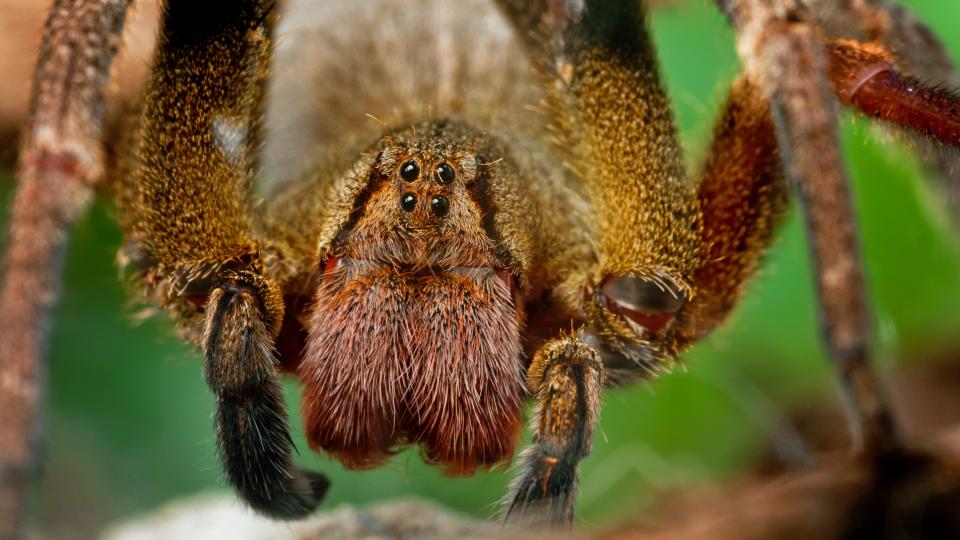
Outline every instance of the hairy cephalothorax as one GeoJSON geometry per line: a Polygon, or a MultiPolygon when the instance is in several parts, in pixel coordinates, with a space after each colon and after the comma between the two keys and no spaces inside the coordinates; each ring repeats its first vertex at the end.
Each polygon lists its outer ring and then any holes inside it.
{"type": "Polygon", "coordinates": [[[420,445],[425,459],[456,475],[510,461],[519,437],[525,396],[536,401],[532,446],[524,453],[504,516],[560,524],[571,523],[580,461],[591,452],[602,387],[654,375],[726,318],[775,233],[792,182],[809,225],[826,343],[852,405],[852,423],[869,455],[906,452],[869,361],[869,324],[848,190],[836,139],[835,100],[954,146],[960,146],[956,97],[921,85],[907,74],[916,51],[891,52],[877,29],[868,44],[825,33],[837,20],[892,10],[883,0],[863,0],[812,12],[795,0],[718,0],[736,29],[745,72],[732,86],[702,173],[687,176],[668,101],[662,88],[641,2],[628,1],[422,0],[419,11],[385,1],[328,7],[328,32],[288,35],[273,65],[275,9],[272,0],[167,1],[154,66],[116,167],[107,167],[100,146],[104,81],[129,0],[61,1],[54,4],[37,70],[33,113],[23,147],[0,310],[0,368],[3,374],[0,517],[16,535],[32,446],[44,344],[67,227],[85,207],[96,184],[112,189],[126,239],[121,252],[147,301],[173,314],[184,337],[203,348],[207,384],[216,396],[216,427],[221,466],[242,500],[270,517],[299,518],[316,508],[328,487],[324,475],[297,469],[279,379],[286,372],[303,385],[302,419],[310,446],[358,469],[380,465],[404,445],[420,445]],[[252,194],[259,169],[270,175],[262,204],[252,194]],[[295,72],[305,61],[320,66],[310,75],[295,72]]]}

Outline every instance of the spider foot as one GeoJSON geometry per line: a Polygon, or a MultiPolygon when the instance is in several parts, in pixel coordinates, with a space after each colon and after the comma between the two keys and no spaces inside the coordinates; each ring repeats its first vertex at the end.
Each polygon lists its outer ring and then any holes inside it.
{"type": "Polygon", "coordinates": [[[528,373],[528,386],[535,395],[538,405],[534,425],[534,443],[524,454],[521,461],[522,472],[512,487],[503,521],[528,525],[570,526],[572,522],[580,461],[589,455],[599,409],[599,396],[603,379],[603,368],[599,353],[576,337],[560,337],[548,343],[537,352],[528,373]]]}
{"type": "Polygon", "coordinates": [[[242,500],[261,513],[278,519],[296,519],[309,514],[321,501],[329,485],[327,478],[321,474],[298,469],[293,463],[294,446],[290,436],[282,390],[277,372],[278,365],[273,352],[273,339],[268,320],[282,317],[276,313],[264,314],[274,303],[270,303],[272,284],[250,272],[238,272],[211,294],[203,340],[207,383],[216,396],[216,412],[215,419],[220,459],[227,478],[242,500]]]}
{"type": "Polygon", "coordinates": [[[575,499],[575,492],[579,471],[579,459],[575,456],[552,456],[539,447],[533,447],[525,455],[523,461],[524,474],[518,478],[513,487],[511,501],[505,513],[504,522],[558,526],[568,526],[572,523],[575,499]]]}

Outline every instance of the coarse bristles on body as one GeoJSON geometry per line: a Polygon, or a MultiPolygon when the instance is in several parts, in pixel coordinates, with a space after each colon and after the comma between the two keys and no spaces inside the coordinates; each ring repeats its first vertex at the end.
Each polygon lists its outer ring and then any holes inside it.
{"type": "MultiPolygon", "coordinates": [[[[525,306],[559,279],[556,269],[568,250],[534,251],[534,246],[552,233],[542,226],[543,212],[553,212],[573,226],[576,212],[551,206],[551,191],[565,188],[555,177],[539,178],[539,193],[531,196],[526,166],[519,166],[502,143],[457,121],[438,120],[391,132],[375,148],[378,156],[352,179],[357,194],[341,189],[345,211],[321,229],[327,231],[319,240],[317,288],[310,309],[305,353],[299,371],[304,387],[304,418],[311,445],[335,456],[352,468],[377,466],[402,443],[422,444],[426,458],[453,474],[470,474],[477,466],[486,467],[511,459],[521,425],[526,319],[525,306]],[[451,171],[447,181],[436,176],[442,165],[451,171]],[[517,212],[521,200],[532,205],[527,213],[517,212]]],[[[574,314],[575,308],[566,307],[561,313],[574,314]]]]}
{"type": "Polygon", "coordinates": [[[458,276],[402,275],[390,269],[372,267],[354,272],[346,269],[318,291],[311,332],[300,374],[304,384],[304,416],[311,445],[335,455],[348,466],[357,468],[378,465],[401,442],[421,442],[429,459],[443,465],[449,473],[470,474],[476,466],[488,466],[511,459],[521,424],[520,404],[524,391],[518,314],[507,287],[492,271],[458,276]]]}
{"type": "MultiPolygon", "coordinates": [[[[120,257],[134,269],[146,298],[173,314],[185,338],[203,347],[207,382],[216,399],[217,448],[227,479],[247,504],[275,518],[296,518],[313,511],[327,489],[326,477],[297,468],[279,378],[283,371],[299,376],[304,387],[303,416],[310,445],[357,469],[379,464],[403,444],[420,444],[426,459],[457,475],[510,460],[519,435],[522,399],[529,393],[537,402],[533,439],[506,513],[509,520],[535,514],[554,524],[570,524],[580,461],[589,454],[598,416],[601,387],[663,372],[678,353],[720,324],[735,305],[770,241],[785,206],[784,175],[792,179],[810,228],[825,342],[838,365],[869,449],[903,451],[894,421],[869,362],[869,320],[847,183],[837,142],[833,92],[846,104],[960,148],[960,104],[954,94],[923,87],[900,70],[953,74],[940,48],[913,20],[878,25],[897,13],[886,0],[864,0],[822,13],[826,0],[715,0],[736,27],[745,73],[732,88],[701,175],[687,176],[642,3],[636,0],[436,0],[284,3],[273,0],[166,0],[155,60],[112,187],[126,239],[120,257]],[[874,37],[834,35],[831,23],[855,12],[871,12],[860,32],[874,37]],[[260,170],[271,179],[263,205],[252,194],[260,170]],[[292,9],[278,35],[274,27],[282,4],[292,9]],[[896,33],[915,36],[901,47],[891,46],[896,33]],[[810,14],[816,14],[834,41],[826,41],[810,14]]],[[[104,166],[98,145],[103,83],[127,1],[56,1],[37,72],[35,110],[22,157],[2,298],[0,378],[7,380],[9,419],[0,423],[0,516],[16,524],[42,372],[41,351],[68,225],[81,213],[104,166]]]]}

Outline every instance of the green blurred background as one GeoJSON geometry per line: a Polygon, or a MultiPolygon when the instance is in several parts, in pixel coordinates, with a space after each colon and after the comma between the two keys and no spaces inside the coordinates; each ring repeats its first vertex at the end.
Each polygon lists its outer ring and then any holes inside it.
{"type": "MultiPolygon", "coordinates": [[[[131,321],[135,308],[127,298],[113,261],[121,236],[105,205],[99,204],[75,227],[66,266],[66,281],[53,335],[44,474],[34,508],[40,521],[50,532],[93,530],[102,523],[146,511],[172,499],[224,487],[216,460],[212,426],[213,400],[204,383],[199,356],[174,338],[169,321],[158,317],[136,326],[131,321]]],[[[794,211],[764,267],[730,323],[684,357],[689,367],[646,384],[610,391],[606,396],[594,453],[584,464],[578,516],[585,525],[600,524],[632,515],[663,491],[726,477],[750,465],[770,439],[785,409],[831,396],[835,385],[819,344],[804,235],[794,211]]],[[[876,357],[886,370],[893,363],[922,358],[960,343],[960,245],[940,196],[926,182],[914,154],[883,131],[845,115],[842,140],[854,185],[876,327],[876,357]]],[[[732,33],[707,0],[694,0],[655,13],[652,20],[666,77],[691,164],[703,155],[717,107],[737,69],[732,33]]],[[[383,469],[361,473],[344,471],[338,464],[309,452],[295,423],[301,464],[329,473],[333,481],[326,507],[369,503],[402,496],[420,496],[478,516],[492,516],[513,472],[505,469],[466,479],[447,478],[422,462],[415,450],[402,453],[383,469]]],[[[907,0],[907,4],[946,41],[955,58],[960,58],[960,4],[954,0],[907,0]]],[[[4,213],[10,198],[10,170],[1,173],[4,213]]],[[[290,410],[297,411],[298,388],[288,383],[290,410]]]]}

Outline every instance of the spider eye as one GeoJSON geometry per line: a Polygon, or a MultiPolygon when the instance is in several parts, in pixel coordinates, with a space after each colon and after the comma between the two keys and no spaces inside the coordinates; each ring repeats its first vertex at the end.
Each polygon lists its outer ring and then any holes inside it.
{"type": "Polygon", "coordinates": [[[415,209],[417,202],[416,196],[412,193],[409,192],[404,194],[401,198],[400,205],[402,210],[406,212],[411,212],[415,209]]]}
{"type": "Polygon", "coordinates": [[[683,293],[675,290],[668,284],[630,276],[621,276],[605,282],[601,289],[607,308],[652,333],[656,333],[663,329],[686,303],[683,293]]]}
{"type": "Polygon", "coordinates": [[[412,181],[416,180],[419,176],[419,167],[416,161],[411,160],[404,163],[401,168],[400,173],[401,178],[406,181],[412,181]]]}
{"type": "Polygon", "coordinates": [[[431,208],[435,215],[441,217],[447,214],[449,209],[449,201],[445,196],[439,195],[435,196],[431,199],[431,208]]]}
{"type": "Polygon", "coordinates": [[[435,173],[441,184],[450,184],[454,180],[456,175],[454,170],[448,163],[442,163],[437,166],[435,173]]]}

